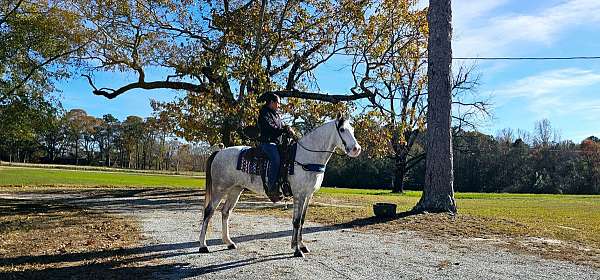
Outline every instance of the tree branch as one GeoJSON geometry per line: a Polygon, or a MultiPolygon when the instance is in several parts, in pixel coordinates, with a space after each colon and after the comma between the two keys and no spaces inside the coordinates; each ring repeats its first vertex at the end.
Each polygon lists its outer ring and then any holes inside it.
{"type": "Polygon", "coordinates": [[[103,88],[99,89],[94,85],[90,76],[88,75],[81,75],[87,78],[89,83],[94,89],[93,93],[96,95],[100,95],[105,97],[109,99],[112,99],[130,90],[135,89],[143,89],[147,90],[156,89],[165,89],[186,90],[201,93],[205,93],[209,92],[209,89],[203,85],[198,85],[186,82],[168,81],[138,82],[131,83],[120,88],[115,90],[113,89],[103,88]]]}
{"type": "Polygon", "coordinates": [[[301,98],[303,99],[316,100],[334,103],[349,101],[358,100],[363,98],[367,98],[370,96],[365,93],[360,94],[348,95],[333,95],[318,93],[306,92],[295,90],[282,90],[280,91],[273,91],[269,92],[279,95],[281,97],[301,98]]]}
{"type": "Polygon", "coordinates": [[[406,168],[405,170],[407,171],[411,169],[424,159],[426,158],[426,153],[422,153],[406,161],[406,168]]]}
{"type": "Polygon", "coordinates": [[[63,53],[58,54],[48,59],[42,63],[33,67],[25,77],[25,78],[20,81],[19,83],[9,90],[7,91],[6,95],[9,95],[13,93],[17,90],[24,86],[31,77],[40,69],[52,63],[57,60],[68,56],[84,48],[88,43],[86,43],[76,48],[63,53]]]}
{"type": "Polygon", "coordinates": [[[12,9],[5,14],[0,20],[0,26],[6,22],[11,15],[17,11],[17,10],[21,5],[23,1],[24,0],[19,0],[12,9]]]}

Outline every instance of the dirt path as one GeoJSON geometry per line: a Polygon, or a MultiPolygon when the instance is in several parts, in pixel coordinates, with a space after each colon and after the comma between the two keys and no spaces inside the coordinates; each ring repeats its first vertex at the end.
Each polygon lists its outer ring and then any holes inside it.
{"type": "MultiPolygon", "coordinates": [[[[144,248],[138,251],[145,253],[144,262],[155,269],[148,270],[152,278],[171,279],[394,279],[600,279],[600,270],[564,262],[545,260],[534,256],[514,254],[477,240],[467,240],[458,244],[427,240],[410,231],[390,234],[365,233],[308,223],[305,227],[305,240],[312,251],[305,259],[293,258],[289,243],[291,239],[291,220],[234,213],[231,218],[231,234],[240,249],[227,251],[220,239],[220,216],[216,214],[211,224],[212,230],[208,236],[211,254],[197,254],[199,223],[201,216],[201,199],[196,191],[126,191],[108,194],[93,192],[18,195],[22,198],[41,199],[61,199],[93,208],[134,217],[141,222],[145,238],[144,248]]],[[[238,207],[245,208],[263,207],[270,204],[258,201],[242,201],[238,207]]]]}

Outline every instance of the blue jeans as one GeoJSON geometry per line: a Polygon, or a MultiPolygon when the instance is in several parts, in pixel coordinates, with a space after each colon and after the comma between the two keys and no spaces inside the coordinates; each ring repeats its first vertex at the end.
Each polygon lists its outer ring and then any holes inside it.
{"type": "Polygon", "coordinates": [[[270,161],[270,167],[267,173],[268,177],[268,184],[270,189],[273,190],[275,189],[277,179],[279,174],[280,164],[280,158],[276,143],[261,143],[260,148],[265,152],[267,156],[270,161]]]}

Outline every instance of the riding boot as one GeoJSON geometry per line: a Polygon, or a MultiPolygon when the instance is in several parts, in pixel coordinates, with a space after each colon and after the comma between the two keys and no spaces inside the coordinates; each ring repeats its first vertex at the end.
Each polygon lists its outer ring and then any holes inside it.
{"type": "Polygon", "coordinates": [[[282,193],[279,189],[277,182],[272,182],[274,183],[269,182],[268,186],[267,195],[270,200],[274,203],[281,201],[284,198],[282,193]]]}

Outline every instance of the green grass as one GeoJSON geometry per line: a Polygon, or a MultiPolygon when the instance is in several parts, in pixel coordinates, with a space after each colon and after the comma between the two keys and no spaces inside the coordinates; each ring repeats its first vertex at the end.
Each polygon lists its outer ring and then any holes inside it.
{"type": "Polygon", "coordinates": [[[88,171],[120,172],[131,173],[153,174],[166,175],[176,175],[199,176],[205,176],[205,172],[187,171],[157,170],[151,170],[129,169],[108,167],[98,166],[74,165],[48,164],[26,163],[12,162],[8,162],[0,161],[0,167],[4,166],[9,167],[33,168],[50,169],[63,169],[67,170],[88,171]]]}
{"type": "Polygon", "coordinates": [[[174,175],[144,174],[132,173],[92,171],[52,169],[9,167],[0,167],[0,186],[50,186],[54,185],[85,186],[93,187],[98,186],[124,186],[147,187],[203,188],[205,184],[205,179],[197,177],[174,175]]]}

